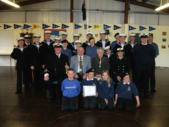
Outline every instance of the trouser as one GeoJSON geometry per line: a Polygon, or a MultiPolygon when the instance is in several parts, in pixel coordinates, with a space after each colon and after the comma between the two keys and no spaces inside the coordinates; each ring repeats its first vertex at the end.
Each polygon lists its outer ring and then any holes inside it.
{"type": "Polygon", "coordinates": [[[155,69],[154,67],[151,71],[150,78],[150,87],[151,91],[155,90],[155,83],[156,85],[155,76],[155,69]]]}
{"type": "Polygon", "coordinates": [[[140,94],[140,96],[147,96],[149,93],[148,89],[149,85],[147,84],[149,84],[149,80],[151,71],[150,69],[145,69],[143,70],[136,70],[136,81],[135,82],[140,94]]]}
{"type": "Polygon", "coordinates": [[[45,81],[44,84],[46,89],[47,97],[48,99],[55,100],[56,98],[56,85],[58,84],[53,84],[53,81],[45,81]]]}
{"type": "Polygon", "coordinates": [[[22,88],[23,78],[23,71],[21,70],[17,70],[17,80],[16,93],[21,93],[22,92],[22,88]]]}
{"type": "Polygon", "coordinates": [[[102,98],[98,98],[98,108],[101,110],[107,109],[111,110],[114,109],[114,99],[113,98],[109,99],[108,100],[108,104],[106,104],[104,99],[102,98]]]}
{"type": "Polygon", "coordinates": [[[30,89],[32,82],[32,71],[28,68],[27,68],[23,70],[23,76],[25,89],[26,91],[30,90],[30,89]]]}
{"type": "Polygon", "coordinates": [[[87,97],[83,98],[83,108],[86,109],[95,109],[97,105],[97,98],[95,97],[87,97]]]}
{"type": "Polygon", "coordinates": [[[40,90],[42,87],[42,76],[41,69],[36,67],[35,66],[35,70],[33,72],[33,76],[34,80],[33,78],[35,87],[36,90],[40,90]]]}
{"type": "Polygon", "coordinates": [[[63,95],[62,100],[62,111],[76,111],[78,108],[78,97],[74,97],[72,98],[64,97],[63,95]]]}
{"type": "Polygon", "coordinates": [[[134,102],[131,100],[122,98],[118,98],[117,107],[118,110],[123,110],[130,111],[134,111],[136,108],[136,106],[134,106],[134,102]]]}

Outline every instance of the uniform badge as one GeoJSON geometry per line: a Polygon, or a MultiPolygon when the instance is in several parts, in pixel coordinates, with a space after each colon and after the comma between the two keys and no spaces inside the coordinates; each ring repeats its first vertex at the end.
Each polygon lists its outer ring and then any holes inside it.
{"type": "Polygon", "coordinates": [[[131,87],[128,87],[128,91],[131,91],[131,87]]]}

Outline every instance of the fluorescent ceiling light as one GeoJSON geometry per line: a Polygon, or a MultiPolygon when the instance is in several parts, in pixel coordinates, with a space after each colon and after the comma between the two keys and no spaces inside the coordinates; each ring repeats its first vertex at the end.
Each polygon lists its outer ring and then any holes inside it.
{"type": "Polygon", "coordinates": [[[155,9],[155,11],[160,11],[164,9],[169,7],[169,3],[167,3],[155,9]]]}
{"type": "Polygon", "coordinates": [[[20,8],[20,6],[15,3],[8,0],[0,0],[3,2],[16,8],[20,8]]]}

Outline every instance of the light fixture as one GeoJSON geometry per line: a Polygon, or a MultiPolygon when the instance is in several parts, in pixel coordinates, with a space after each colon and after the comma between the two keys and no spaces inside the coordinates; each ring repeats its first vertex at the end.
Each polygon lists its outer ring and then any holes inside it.
{"type": "MultiPolygon", "coordinates": [[[[167,3],[162,5],[163,0],[161,0],[160,5],[159,7],[154,10],[157,11],[157,12],[169,7],[169,2],[167,2],[167,3]]],[[[167,0],[167,1],[168,1],[169,0],[167,0]]]]}
{"type": "Polygon", "coordinates": [[[17,4],[8,0],[0,0],[3,2],[16,8],[20,8],[21,7],[17,4]]]}

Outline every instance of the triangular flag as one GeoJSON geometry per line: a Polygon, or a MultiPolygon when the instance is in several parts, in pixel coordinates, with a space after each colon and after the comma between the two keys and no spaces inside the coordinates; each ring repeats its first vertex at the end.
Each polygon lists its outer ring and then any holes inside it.
{"type": "Polygon", "coordinates": [[[32,28],[33,26],[33,29],[41,28],[41,26],[36,24],[33,24],[32,28]]]}
{"type": "Polygon", "coordinates": [[[82,26],[77,24],[75,24],[74,27],[74,29],[78,29],[83,27],[82,26]]]}
{"type": "Polygon", "coordinates": [[[105,24],[103,25],[104,29],[105,30],[111,28],[111,26],[105,24]]]}
{"type": "Polygon", "coordinates": [[[149,31],[152,31],[157,29],[151,26],[149,26],[149,31]]]}
{"type": "Polygon", "coordinates": [[[4,29],[7,29],[12,27],[12,26],[5,24],[4,25],[4,29]]]}
{"type": "Polygon", "coordinates": [[[62,24],[62,29],[65,29],[69,27],[68,25],[62,24]]]}
{"type": "Polygon", "coordinates": [[[129,32],[131,30],[135,30],[136,28],[132,26],[129,25],[129,32]]]}
{"type": "Polygon", "coordinates": [[[84,29],[91,28],[93,27],[90,25],[84,24],[84,29]]]}
{"type": "Polygon", "coordinates": [[[114,27],[114,31],[115,30],[122,28],[116,25],[112,26],[114,27]]]}
{"type": "Polygon", "coordinates": [[[54,29],[59,27],[61,26],[55,25],[57,24],[52,24],[52,28],[54,29]]]}
{"type": "Polygon", "coordinates": [[[141,31],[146,29],[147,28],[143,26],[139,26],[139,30],[141,31]]]}
{"type": "Polygon", "coordinates": [[[42,24],[42,29],[45,29],[50,27],[50,26],[46,24],[42,24]]]}
{"type": "Polygon", "coordinates": [[[97,24],[94,24],[94,29],[100,28],[101,26],[97,24]]]}
{"type": "Polygon", "coordinates": [[[23,29],[27,29],[32,27],[32,26],[25,24],[24,23],[23,29]]]}
{"type": "Polygon", "coordinates": [[[14,29],[17,29],[21,27],[21,25],[14,24],[14,29]]]}

